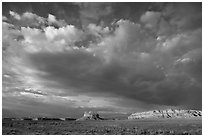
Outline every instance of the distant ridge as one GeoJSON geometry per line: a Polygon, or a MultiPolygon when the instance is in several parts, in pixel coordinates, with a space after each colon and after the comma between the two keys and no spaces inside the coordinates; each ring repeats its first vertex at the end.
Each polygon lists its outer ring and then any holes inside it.
{"type": "Polygon", "coordinates": [[[166,118],[189,118],[202,117],[202,111],[194,110],[190,110],[174,109],[168,109],[164,110],[157,110],[142,112],[134,113],[129,116],[128,115],[128,119],[138,119],[155,118],[163,118],[161,119],[166,118]]]}

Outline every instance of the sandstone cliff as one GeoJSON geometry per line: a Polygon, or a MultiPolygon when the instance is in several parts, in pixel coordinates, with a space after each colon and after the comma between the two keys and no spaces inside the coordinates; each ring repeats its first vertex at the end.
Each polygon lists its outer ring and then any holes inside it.
{"type": "Polygon", "coordinates": [[[82,117],[76,120],[78,121],[91,120],[103,120],[103,118],[100,118],[99,114],[95,112],[89,111],[90,112],[85,112],[83,116],[84,117],[82,117]]]}
{"type": "Polygon", "coordinates": [[[202,111],[194,110],[189,110],[173,109],[168,109],[164,110],[156,110],[144,112],[134,113],[129,116],[128,119],[137,119],[154,118],[187,118],[202,117],[202,111]]]}

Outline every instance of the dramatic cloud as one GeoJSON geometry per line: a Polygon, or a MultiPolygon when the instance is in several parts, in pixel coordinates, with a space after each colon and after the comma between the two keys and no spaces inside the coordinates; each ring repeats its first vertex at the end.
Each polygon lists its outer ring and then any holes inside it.
{"type": "Polygon", "coordinates": [[[165,17],[170,18],[166,20],[168,20],[170,24],[175,26],[182,30],[189,30],[200,28],[202,20],[202,13],[200,12],[202,7],[200,4],[201,3],[169,3],[164,9],[163,13],[165,17]],[[189,10],[186,10],[187,9],[189,10]]]}
{"type": "Polygon", "coordinates": [[[12,11],[11,11],[8,13],[16,19],[16,20],[20,20],[21,19],[20,15],[12,11]]]}
{"type": "Polygon", "coordinates": [[[57,29],[51,26],[49,26],[43,29],[43,31],[39,29],[26,28],[22,27],[21,29],[22,35],[23,35],[25,40],[21,43],[26,46],[27,51],[31,52],[46,51],[44,50],[52,52],[53,50],[55,51],[59,51],[66,50],[74,46],[74,42],[78,41],[81,39],[83,32],[84,31],[79,30],[73,26],[71,25],[67,25],[67,26],[57,29]]]}
{"type": "Polygon", "coordinates": [[[82,27],[85,27],[90,24],[89,23],[93,22],[95,23],[99,22],[101,17],[104,17],[110,14],[111,14],[112,10],[112,8],[110,4],[108,3],[75,3],[79,5],[81,10],[80,11],[80,16],[82,23],[82,27]]]}
{"type": "MultiPolygon", "coordinates": [[[[60,106],[60,110],[64,108],[79,111],[87,109],[97,109],[101,111],[108,111],[113,110],[117,112],[132,111],[140,111],[146,109],[165,107],[185,107],[193,109],[200,109],[202,105],[202,33],[201,24],[197,23],[194,25],[188,22],[195,21],[200,21],[201,16],[199,8],[199,4],[180,4],[171,3],[161,5],[160,10],[156,11],[152,9],[144,10],[138,18],[138,21],[133,21],[126,19],[121,19],[117,21],[113,18],[112,23],[106,26],[99,21],[100,17],[106,17],[116,10],[111,4],[105,3],[77,3],[79,10],[81,22],[85,27],[79,28],[74,24],[69,26],[64,20],[60,20],[51,13],[47,13],[47,18],[42,17],[30,12],[19,14],[10,10],[10,18],[4,16],[2,25],[3,37],[3,96],[4,108],[14,108],[15,101],[20,102],[25,101],[26,105],[22,106],[24,112],[31,103],[38,103],[49,108],[52,106],[60,106]],[[190,8],[188,15],[183,14],[184,10],[182,6],[190,8]]],[[[51,110],[46,110],[48,114],[51,110]]]]}
{"type": "Polygon", "coordinates": [[[161,16],[161,13],[160,12],[156,12],[148,11],[143,15],[141,17],[141,22],[146,23],[145,27],[150,28],[156,27],[156,25],[157,25],[159,20],[161,16]]]}
{"type": "Polygon", "coordinates": [[[11,11],[9,11],[9,14],[14,18],[10,21],[17,25],[26,27],[38,27],[43,28],[47,26],[47,25],[51,25],[57,27],[62,27],[67,25],[65,21],[63,20],[57,20],[55,16],[50,14],[49,13],[47,18],[45,18],[41,17],[35,14],[30,12],[26,12],[21,15],[18,14],[18,13],[11,11]]]}

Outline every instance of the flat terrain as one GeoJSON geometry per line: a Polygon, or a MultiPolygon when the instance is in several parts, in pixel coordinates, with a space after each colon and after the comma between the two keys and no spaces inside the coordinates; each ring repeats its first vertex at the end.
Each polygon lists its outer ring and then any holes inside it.
{"type": "Polygon", "coordinates": [[[46,135],[53,134],[51,135],[57,134],[61,135],[66,134],[75,135],[90,134],[105,135],[103,134],[115,135],[117,134],[122,135],[126,134],[126,135],[149,134],[192,134],[196,135],[197,134],[201,135],[202,133],[202,122],[201,118],[197,119],[167,119],[155,120],[151,119],[141,120],[115,120],[93,121],[20,121],[16,120],[16,121],[3,120],[2,123],[2,133],[3,135],[8,134],[25,134],[29,135],[38,134],[42,134],[46,135]]]}

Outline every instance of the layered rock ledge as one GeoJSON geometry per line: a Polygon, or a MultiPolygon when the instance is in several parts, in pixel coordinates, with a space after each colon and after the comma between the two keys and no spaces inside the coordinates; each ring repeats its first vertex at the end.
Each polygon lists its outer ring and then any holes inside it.
{"type": "Polygon", "coordinates": [[[102,120],[104,119],[100,117],[98,113],[91,111],[87,112],[85,112],[83,116],[84,117],[82,117],[76,120],[78,121],[91,120],[102,120]]]}
{"type": "Polygon", "coordinates": [[[131,114],[128,118],[129,119],[137,119],[154,118],[187,118],[202,117],[202,111],[196,110],[189,110],[173,109],[167,109],[165,110],[156,110],[144,112],[140,112],[131,114]]]}

